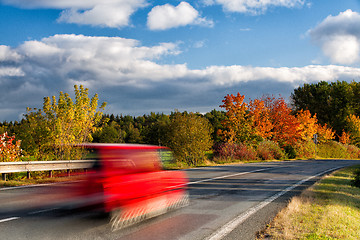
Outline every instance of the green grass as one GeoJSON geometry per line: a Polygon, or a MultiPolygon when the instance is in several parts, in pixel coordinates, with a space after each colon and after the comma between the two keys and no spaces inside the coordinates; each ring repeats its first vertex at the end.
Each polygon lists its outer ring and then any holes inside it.
{"type": "Polygon", "coordinates": [[[270,239],[307,239],[311,240],[334,239],[352,239],[356,240],[360,238],[360,188],[351,187],[351,181],[354,177],[354,170],[360,168],[360,166],[340,170],[324,178],[312,187],[303,192],[299,197],[294,197],[286,208],[280,212],[274,220],[264,232],[260,234],[259,239],[264,239],[264,236],[270,236],[270,239]]]}

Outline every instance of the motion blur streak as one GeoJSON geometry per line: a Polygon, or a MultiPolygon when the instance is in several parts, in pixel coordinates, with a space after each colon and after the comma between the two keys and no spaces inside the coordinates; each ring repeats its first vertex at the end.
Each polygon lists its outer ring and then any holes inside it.
{"type": "MultiPolygon", "coordinates": [[[[5,204],[9,210],[16,205],[21,206],[24,201],[32,200],[32,204],[25,204],[29,207],[35,209],[31,213],[40,213],[54,209],[54,206],[105,212],[110,214],[111,229],[114,231],[152,217],[157,216],[171,210],[187,205],[188,201],[188,195],[185,188],[189,182],[184,172],[165,170],[167,165],[173,161],[172,154],[168,148],[156,146],[131,144],[88,144],[79,146],[87,151],[88,158],[95,160],[92,168],[78,177],[77,181],[54,184],[48,191],[32,188],[28,188],[16,197],[11,189],[7,195],[11,201],[7,201],[7,197],[3,194],[0,198],[0,202],[5,204]]],[[[6,211],[0,207],[0,213],[6,215],[6,211]]]]}

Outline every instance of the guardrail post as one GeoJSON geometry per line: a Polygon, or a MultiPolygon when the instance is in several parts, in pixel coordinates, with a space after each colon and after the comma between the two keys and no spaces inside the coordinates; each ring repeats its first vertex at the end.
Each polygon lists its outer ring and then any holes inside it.
{"type": "Polygon", "coordinates": [[[17,173],[19,172],[26,173],[27,178],[31,178],[31,172],[44,171],[49,174],[49,177],[53,177],[53,171],[60,171],[64,174],[65,170],[68,176],[71,176],[71,170],[91,168],[95,160],[72,160],[66,161],[62,161],[40,161],[18,162],[0,162],[0,181],[2,177],[2,179],[6,181],[9,173],[17,173]]]}

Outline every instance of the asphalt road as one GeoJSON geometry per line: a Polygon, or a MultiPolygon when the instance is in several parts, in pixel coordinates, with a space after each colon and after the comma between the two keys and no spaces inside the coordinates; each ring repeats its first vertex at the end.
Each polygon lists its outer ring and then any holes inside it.
{"type": "Polygon", "coordinates": [[[285,206],[291,197],[299,193],[305,188],[311,185],[323,175],[342,167],[359,164],[359,161],[339,160],[309,160],[307,161],[296,161],[232,165],[199,168],[186,170],[190,183],[188,187],[191,202],[188,206],[145,221],[137,225],[113,232],[110,229],[107,217],[92,211],[81,211],[65,210],[57,205],[61,202],[57,195],[60,184],[24,188],[0,189],[0,239],[80,239],[159,240],[182,239],[186,240],[199,239],[213,240],[224,239],[254,239],[256,233],[264,228],[281,208],[285,206]]]}

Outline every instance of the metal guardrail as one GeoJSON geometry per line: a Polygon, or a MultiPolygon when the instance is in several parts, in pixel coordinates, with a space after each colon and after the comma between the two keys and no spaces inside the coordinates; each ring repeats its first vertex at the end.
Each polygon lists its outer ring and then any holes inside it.
{"type": "Polygon", "coordinates": [[[37,171],[49,171],[49,177],[53,176],[52,175],[52,171],[57,170],[67,170],[68,174],[70,173],[70,170],[81,169],[87,169],[92,167],[95,161],[96,160],[63,160],[59,161],[40,161],[18,162],[0,162],[0,173],[2,174],[3,180],[6,180],[6,174],[9,173],[27,172],[27,177],[30,178],[30,172],[37,171]]]}

